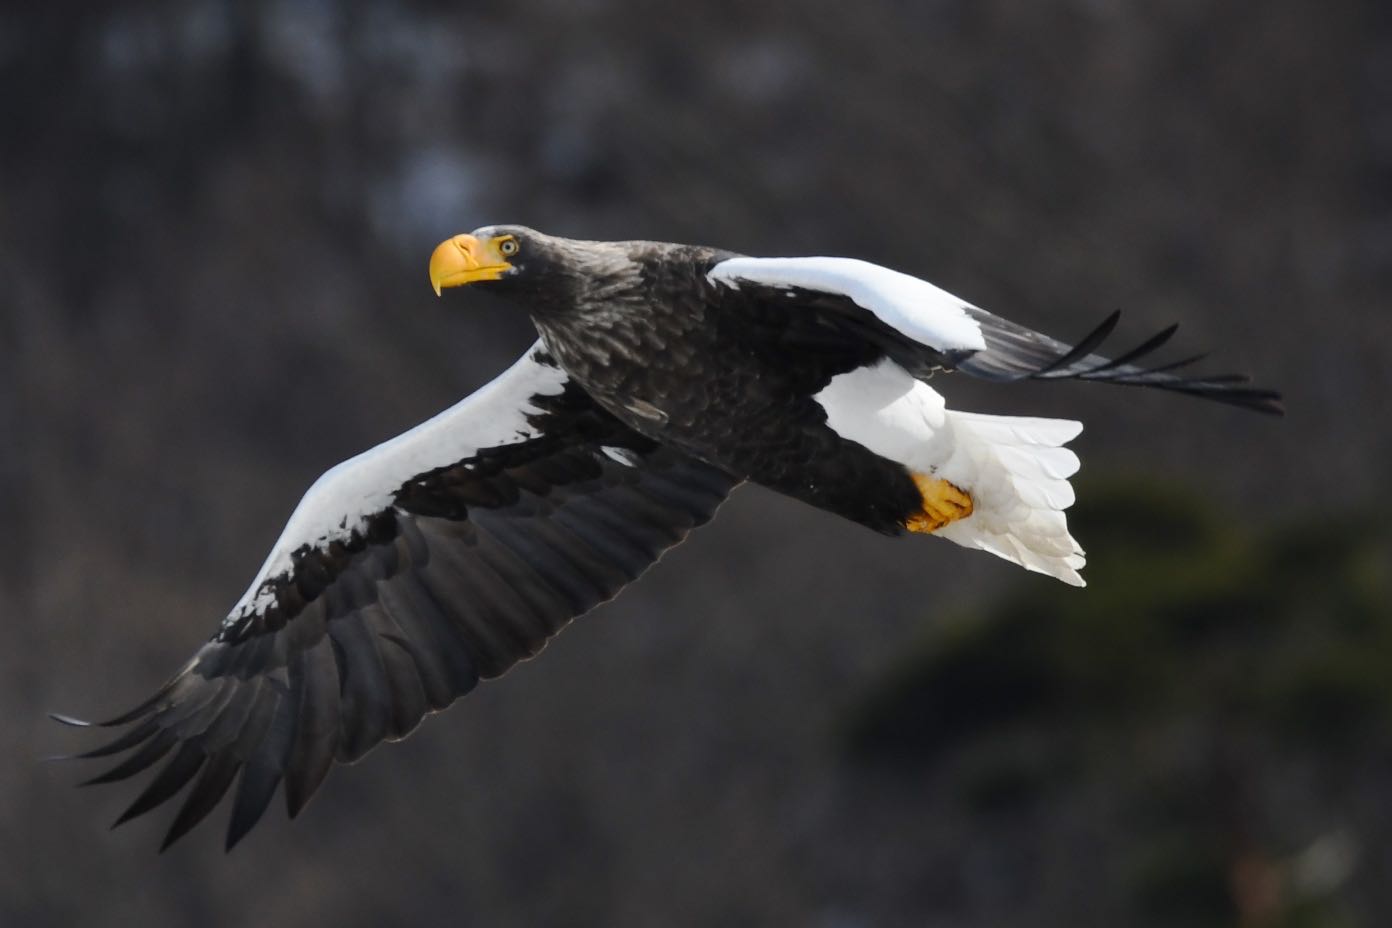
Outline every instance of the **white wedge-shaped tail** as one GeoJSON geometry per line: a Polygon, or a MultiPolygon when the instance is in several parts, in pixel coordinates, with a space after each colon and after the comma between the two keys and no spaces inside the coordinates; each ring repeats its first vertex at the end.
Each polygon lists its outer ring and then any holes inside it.
{"type": "Polygon", "coordinates": [[[948,410],[941,395],[889,360],[836,377],[815,399],[826,409],[828,425],[839,434],[905,466],[915,474],[946,481],[971,496],[971,513],[931,532],[966,547],[982,549],[1026,568],[1078,586],[1085,585],[1079,573],[1085,562],[1082,549],[1069,533],[1064,512],[1075,500],[1068,480],[1079,468],[1078,456],[1063,446],[1079,434],[1083,426],[1076,421],[972,414],[948,410]]]}

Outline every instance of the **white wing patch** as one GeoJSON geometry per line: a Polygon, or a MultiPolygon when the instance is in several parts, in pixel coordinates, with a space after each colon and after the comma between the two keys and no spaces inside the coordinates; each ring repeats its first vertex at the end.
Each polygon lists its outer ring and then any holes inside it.
{"type": "Polygon", "coordinates": [[[874,314],[878,319],[915,341],[940,351],[983,350],[987,347],[979,325],[965,310],[968,303],[924,280],[871,263],[855,259],[830,257],[766,258],[736,257],[718,263],[707,273],[710,281],[736,288],[743,282],[780,288],[797,288],[842,295],[874,314]]]}
{"type": "Polygon", "coordinates": [[[542,363],[535,359],[545,348],[539,340],[519,361],[475,393],[423,423],[336,466],[322,475],[303,496],[254,581],[229,615],[228,623],[265,610],[274,600],[272,592],[258,592],[266,581],[292,567],[292,553],[304,545],[317,547],[347,536],[363,525],[368,517],[390,506],[395,491],[416,475],[462,461],[482,449],[518,443],[538,436],[526,417],[541,412],[528,402],[536,395],[557,395],[563,391],[568,377],[555,363],[542,363]]]}

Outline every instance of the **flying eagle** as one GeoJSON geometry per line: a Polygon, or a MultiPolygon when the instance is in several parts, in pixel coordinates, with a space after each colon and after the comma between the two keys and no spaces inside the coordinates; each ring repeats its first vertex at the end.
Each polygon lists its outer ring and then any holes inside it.
{"type": "Polygon", "coordinates": [[[378,743],[406,736],[424,717],[536,652],[568,621],[612,597],[712,514],[740,482],[754,482],[885,534],[930,533],[1080,586],[1084,555],[1065,525],[1078,458],[1063,446],[1081,431],[1080,422],[951,411],[927,381],[937,372],[954,370],[995,381],[1078,379],[1161,388],[1279,415],[1280,396],[1235,376],[1187,376],[1176,372],[1186,361],[1151,368],[1136,364],[1170,338],[1173,326],[1111,360],[1092,352],[1116,325],[1116,313],[1072,347],[983,310],[922,280],[863,261],[841,258],[752,258],[713,248],[649,242],[591,242],[552,237],[521,226],[490,226],[446,240],[431,255],[433,287],[484,286],[528,311],[541,337],[500,377],[433,419],[329,470],[307,491],[250,587],[206,644],[148,701],[106,722],[69,724],[125,727],[118,738],[76,757],[129,756],[89,783],[120,781],[171,757],[116,824],[145,813],[193,783],[164,840],[165,848],[204,818],[237,780],[226,843],[229,849],[257,822],[281,783],[293,818],[336,762],[353,763],[378,743]]]}

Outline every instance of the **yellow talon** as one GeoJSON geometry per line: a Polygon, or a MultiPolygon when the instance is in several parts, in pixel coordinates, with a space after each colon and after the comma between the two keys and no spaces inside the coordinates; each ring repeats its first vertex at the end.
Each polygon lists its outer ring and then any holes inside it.
{"type": "Polygon", "coordinates": [[[972,515],[974,506],[971,495],[948,481],[927,475],[913,473],[912,477],[920,492],[923,502],[922,510],[906,519],[905,526],[909,531],[917,533],[931,533],[951,523],[972,515]]]}

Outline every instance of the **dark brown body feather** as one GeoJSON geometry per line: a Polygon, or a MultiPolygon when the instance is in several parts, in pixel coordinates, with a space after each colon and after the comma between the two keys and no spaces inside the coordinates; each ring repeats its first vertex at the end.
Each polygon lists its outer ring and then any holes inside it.
{"type": "Polygon", "coordinates": [[[884,352],[871,341],[847,336],[834,319],[789,306],[782,295],[735,289],[708,281],[707,271],[730,254],[712,249],[654,243],[620,243],[629,268],[594,287],[584,280],[561,302],[530,307],[538,329],[560,364],[598,403],[635,430],[733,474],[885,533],[896,534],[921,506],[921,497],[906,468],[840,436],[827,425],[825,410],[814,398],[835,376],[877,362],[884,352]]]}

